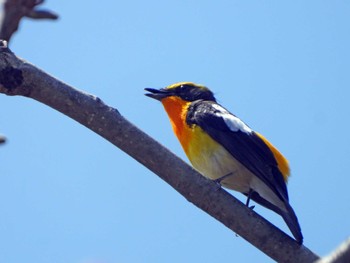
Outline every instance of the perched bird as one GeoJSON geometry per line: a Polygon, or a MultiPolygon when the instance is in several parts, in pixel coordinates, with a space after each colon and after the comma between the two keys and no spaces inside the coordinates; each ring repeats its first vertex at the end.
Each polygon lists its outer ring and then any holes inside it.
{"type": "Polygon", "coordinates": [[[145,95],[160,101],[163,105],[169,117],[174,131],[192,165],[207,178],[219,181],[225,187],[242,193],[247,196],[247,207],[251,199],[282,216],[298,243],[302,244],[303,238],[298,220],[290,204],[286,185],[290,172],[288,162],[280,152],[265,138],[260,134],[254,131],[241,120],[216,102],[214,95],[207,87],[190,82],[180,82],[161,89],[145,88],[149,93],[145,95]]]}

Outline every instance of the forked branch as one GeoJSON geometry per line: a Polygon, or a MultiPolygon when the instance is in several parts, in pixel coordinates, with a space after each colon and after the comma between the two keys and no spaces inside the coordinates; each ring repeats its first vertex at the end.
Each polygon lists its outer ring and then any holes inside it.
{"type": "Polygon", "coordinates": [[[53,12],[52,11],[38,8],[44,1],[42,0],[4,0],[2,5],[2,9],[0,15],[0,39],[3,39],[9,41],[14,33],[17,31],[20,22],[23,17],[34,19],[47,19],[54,20],[58,18],[58,15],[53,12]]]}

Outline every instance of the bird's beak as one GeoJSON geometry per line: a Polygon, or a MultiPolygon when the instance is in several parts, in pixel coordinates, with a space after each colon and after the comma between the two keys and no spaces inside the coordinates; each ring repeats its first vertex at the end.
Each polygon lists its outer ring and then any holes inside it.
{"type": "Polygon", "coordinates": [[[160,101],[165,98],[171,95],[169,91],[165,89],[157,89],[149,88],[145,88],[146,92],[147,91],[151,93],[146,93],[145,95],[152,98],[160,101]]]}

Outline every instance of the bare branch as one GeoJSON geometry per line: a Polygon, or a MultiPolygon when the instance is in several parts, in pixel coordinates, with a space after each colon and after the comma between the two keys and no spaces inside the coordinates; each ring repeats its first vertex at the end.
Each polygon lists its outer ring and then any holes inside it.
{"type": "Polygon", "coordinates": [[[48,10],[32,10],[26,14],[26,17],[34,19],[50,19],[54,20],[58,18],[58,15],[48,10]]]}
{"type": "Polygon", "coordinates": [[[0,144],[2,144],[6,142],[6,138],[4,136],[0,135],[0,144]]]}
{"type": "Polygon", "coordinates": [[[205,178],[184,162],[127,120],[115,109],[105,104],[97,97],[79,91],[67,85],[28,63],[16,57],[3,43],[0,49],[0,92],[9,95],[16,95],[25,96],[41,102],[59,111],[92,130],[125,152],[152,171],[169,184],[189,201],[219,221],[275,260],[279,262],[314,262],[319,257],[304,246],[300,246],[291,238],[222,189],[213,182],[205,178]]]}
{"type": "Polygon", "coordinates": [[[10,40],[14,32],[16,32],[19,26],[20,21],[24,17],[35,19],[57,19],[58,15],[51,11],[47,10],[42,10],[35,8],[45,1],[39,0],[3,0],[3,6],[2,11],[0,15],[0,39],[4,39],[8,41],[10,40]]]}

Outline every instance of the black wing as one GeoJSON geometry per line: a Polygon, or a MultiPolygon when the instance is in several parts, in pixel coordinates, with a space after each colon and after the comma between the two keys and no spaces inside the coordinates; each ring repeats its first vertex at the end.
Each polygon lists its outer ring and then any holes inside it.
{"type": "Polygon", "coordinates": [[[189,125],[195,124],[199,126],[215,140],[223,146],[234,158],[240,162],[277,194],[281,200],[288,203],[288,192],[282,174],[278,168],[277,162],[271,150],[258,135],[235,116],[219,105],[213,102],[200,100],[192,103],[189,108],[186,120],[189,125]]]}

